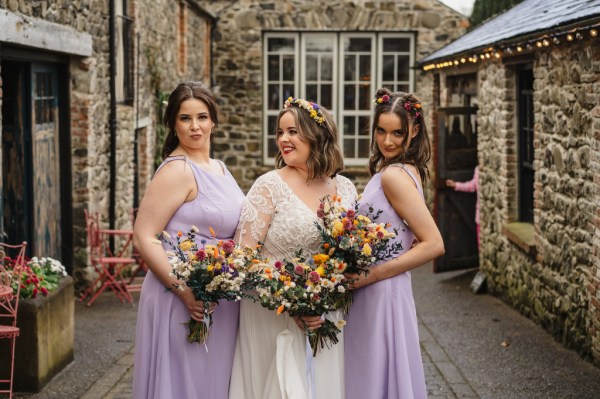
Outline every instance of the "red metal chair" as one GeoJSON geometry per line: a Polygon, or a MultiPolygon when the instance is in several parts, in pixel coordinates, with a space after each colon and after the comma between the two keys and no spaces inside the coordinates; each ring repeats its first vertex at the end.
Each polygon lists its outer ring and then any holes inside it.
{"type": "Polygon", "coordinates": [[[91,306],[98,296],[109,287],[122,302],[132,302],[132,298],[129,293],[125,279],[128,274],[127,271],[138,263],[135,258],[127,255],[132,252],[133,234],[132,230],[125,230],[103,229],[100,228],[99,218],[97,214],[91,214],[84,210],[85,214],[87,235],[89,248],[90,262],[97,272],[97,277],[80,296],[80,301],[87,301],[86,305],[91,306]],[[110,237],[119,238],[115,241],[120,249],[112,251],[109,244],[110,237]]]}
{"type": "Polygon", "coordinates": [[[3,386],[8,383],[8,389],[0,389],[0,393],[8,393],[10,398],[12,398],[14,368],[15,348],[16,339],[20,331],[17,325],[17,315],[21,285],[21,280],[23,269],[25,265],[25,252],[27,244],[25,241],[20,244],[14,245],[0,243],[0,258],[4,259],[6,255],[13,255],[15,262],[12,270],[4,267],[4,262],[0,262],[0,319],[4,321],[0,327],[0,339],[10,339],[10,351],[11,355],[9,372],[10,376],[8,379],[0,379],[0,384],[3,386]]]}

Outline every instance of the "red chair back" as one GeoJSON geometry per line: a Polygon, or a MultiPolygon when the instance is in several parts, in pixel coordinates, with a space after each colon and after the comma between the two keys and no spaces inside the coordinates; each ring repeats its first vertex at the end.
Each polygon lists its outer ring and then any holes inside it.
{"type": "Polygon", "coordinates": [[[16,328],[18,307],[21,288],[21,280],[25,267],[25,253],[27,242],[23,242],[17,245],[12,245],[4,243],[0,243],[0,252],[2,260],[0,264],[0,318],[9,319],[12,326],[16,328]],[[15,263],[9,266],[7,257],[10,257],[15,263]]]}

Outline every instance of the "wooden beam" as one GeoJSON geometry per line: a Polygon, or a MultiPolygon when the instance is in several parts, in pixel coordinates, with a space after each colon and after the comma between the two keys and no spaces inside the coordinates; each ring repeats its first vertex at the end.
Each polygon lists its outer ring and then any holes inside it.
{"type": "Polygon", "coordinates": [[[88,57],[92,55],[92,36],[84,32],[80,32],[70,27],[50,22],[40,19],[16,14],[6,10],[0,10],[0,43],[7,44],[14,44],[31,48],[41,49],[74,55],[88,57]]]}

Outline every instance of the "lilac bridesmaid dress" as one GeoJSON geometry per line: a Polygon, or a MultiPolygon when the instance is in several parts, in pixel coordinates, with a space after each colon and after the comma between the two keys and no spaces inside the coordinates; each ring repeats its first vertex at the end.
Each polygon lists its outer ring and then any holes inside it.
{"type": "MultiPolygon", "coordinates": [[[[345,385],[346,399],[393,399],[400,398],[404,399],[427,398],[423,366],[420,350],[416,313],[411,284],[411,272],[407,272],[354,291],[354,300],[346,320],[347,324],[344,329],[345,337],[345,385]]],[[[396,213],[384,194],[381,184],[381,172],[374,175],[365,188],[360,204],[359,212],[364,214],[369,205],[384,211],[377,220],[381,222],[388,222],[399,231],[395,240],[402,242],[404,252],[410,248],[414,238],[414,234],[396,213]]],[[[419,180],[403,165],[397,164],[388,167],[402,167],[416,183],[420,193],[423,195],[419,180]]]]}
{"type": "MultiPolygon", "coordinates": [[[[157,398],[198,398],[216,399],[227,398],[238,326],[239,302],[220,301],[213,315],[213,324],[205,346],[197,343],[189,343],[186,339],[188,332],[186,323],[190,318],[187,308],[173,293],[166,291],[165,287],[149,270],[143,282],[139,305],[136,330],[133,389],[133,397],[138,399],[157,398]]],[[[173,160],[185,160],[192,169],[199,189],[196,200],[182,204],[164,229],[175,239],[178,230],[185,234],[194,224],[200,231],[196,237],[198,241],[204,238],[209,244],[212,240],[208,228],[213,227],[218,239],[231,239],[237,227],[244,195],[228,170],[222,165],[225,175],[219,175],[208,172],[183,157],[170,157],[165,160],[161,166],[173,160]]],[[[171,249],[164,243],[165,250],[171,249]]]]}

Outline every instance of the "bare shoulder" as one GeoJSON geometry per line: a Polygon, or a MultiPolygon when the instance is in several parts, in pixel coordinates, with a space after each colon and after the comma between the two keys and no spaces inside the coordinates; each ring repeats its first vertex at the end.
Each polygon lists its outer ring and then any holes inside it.
{"type": "Polygon", "coordinates": [[[156,173],[152,180],[152,185],[158,185],[166,189],[171,188],[180,188],[187,185],[194,186],[196,185],[194,175],[190,165],[183,159],[176,159],[178,160],[173,160],[163,165],[156,173]]]}
{"type": "MultiPolygon", "coordinates": [[[[406,170],[401,167],[391,166],[384,170],[382,174],[381,181],[382,187],[386,190],[402,189],[411,186],[416,188],[415,183],[406,170]]],[[[410,165],[405,165],[415,176],[419,176],[415,168],[410,165]]]]}

